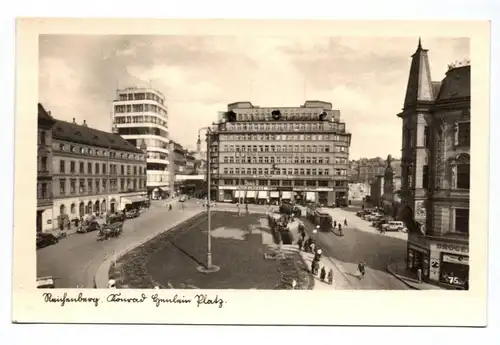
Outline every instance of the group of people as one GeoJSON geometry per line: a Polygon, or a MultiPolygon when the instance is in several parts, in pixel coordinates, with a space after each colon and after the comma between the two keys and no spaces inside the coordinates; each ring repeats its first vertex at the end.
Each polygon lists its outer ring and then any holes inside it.
{"type": "Polygon", "coordinates": [[[325,281],[332,286],[333,282],[333,271],[330,267],[328,274],[327,274],[325,265],[324,267],[323,265],[320,271],[320,262],[322,251],[317,245],[315,241],[311,238],[306,239],[306,235],[304,225],[300,224],[298,228],[300,237],[297,243],[299,248],[299,250],[303,250],[307,252],[314,253],[314,257],[311,264],[311,272],[315,277],[319,272],[319,277],[321,281],[325,281]]]}

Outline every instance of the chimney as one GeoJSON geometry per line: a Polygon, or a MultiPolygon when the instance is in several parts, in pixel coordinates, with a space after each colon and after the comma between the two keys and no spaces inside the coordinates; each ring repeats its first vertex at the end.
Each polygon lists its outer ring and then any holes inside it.
{"type": "Polygon", "coordinates": [[[76,123],[75,118],[73,118],[73,123],[76,123]]]}
{"type": "Polygon", "coordinates": [[[86,120],[83,120],[83,126],[87,127],[87,125],[86,120]]]}

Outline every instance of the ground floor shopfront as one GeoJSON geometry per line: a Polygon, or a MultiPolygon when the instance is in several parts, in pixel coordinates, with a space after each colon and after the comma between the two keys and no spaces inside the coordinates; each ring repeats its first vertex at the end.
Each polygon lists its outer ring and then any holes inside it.
{"type": "Polygon", "coordinates": [[[469,245],[463,241],[451,240],[426,236],[421,236],[414,234],[409,234],[407,249],[407,268],[416,273],[420,270],[424,281],[437,284],[450,289],[464,289],[468,288],[469,272],[469,245]]]}
{"type": "Polygon", "coordinates": [[[139,200],[146,200],[147,198],[146,193],[125,193],[104,195],[86,196],[70,198],[53,199],[52,218],[53,229],[66,229],[70,227],[70,223],[87,215],[94,215],[98,216],[103,215],[107,212],[114,213],[122,211],[126,206],[126,205],[139,200]]]}
{"type": "Polygon", "coordinates": [[[311,188],[297,189],[278,187],[248,186],[226,186],[217,188],[216,199],[219,202],[245,203],[252,204],[278,204],[283,201],[289,201],[304,205],[309,202],[315,202],[327,206],[333,206],[340,200],[347,200],[347,191],[336,191],[330,188],[311,188]]]}
{"type": "Polygon", "coordinates": [[[53,228],[53,215],[52,217],[53,212],[53,208],[52,204],[47,206],[38,206],[37,208],[36,225],[36,231],[39,232],[44,232],[51,231],[53,228]]]}

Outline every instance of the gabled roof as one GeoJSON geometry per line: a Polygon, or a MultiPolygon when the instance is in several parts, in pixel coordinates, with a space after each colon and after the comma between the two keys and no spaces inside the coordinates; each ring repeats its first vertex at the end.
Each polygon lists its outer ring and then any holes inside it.
{"type": "Polygon", "coordinates": [[[91,128],[86,126],[60,120],[55,120],[55,124],[52,129],[52,134],[54,139],[99,147],[124,151],[134,153],[143,153],[143,152],[117,134],[110,133],[91,128]]]}

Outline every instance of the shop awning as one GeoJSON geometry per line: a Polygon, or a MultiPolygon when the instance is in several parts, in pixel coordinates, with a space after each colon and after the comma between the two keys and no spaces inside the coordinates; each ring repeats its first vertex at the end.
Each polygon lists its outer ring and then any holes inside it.
{"type": "Polygon", "coordinates": [[[246,198],[256,198],[256,196],[257,192],[255,191],[247,191],[246,196],[246,198]]]}
{"type": "Polygon", "coordinates": [[[145,198],[141,196],[131,196],[129,197],[125,197],[121,199],[121,203],[124,204],[132,204],[138,202],[144,202],[145,200],[145,198]]]}
{"type": "Polygon", "coordinates": [[[291,192],[282,192],[282,199],[291,199],[291,192]]]}
{"type": "Polygon", "coordinates": [[[243,198],[245,195],[245,191],[235,191],[234,197],[237,198],[241,198],[239,197],[243,198]]]}
{"type": "Polygon", "coordinates": [[[279,198],[279,192],[274,192],[274,191],[270,193],[270,197],[273,198],[279,198]]]}
{"type": "Polygon", "coordinates": [[[315,192],[306,192],[306,200],[311,201],[315,201],[316,197],[316,196],[315,192]]]}
{"type": "Polygon", "coordinates": [[[259,191],[258,194],[258,199],[266,199],[270,196],[269,195],[268,191],[259,191]]]}

